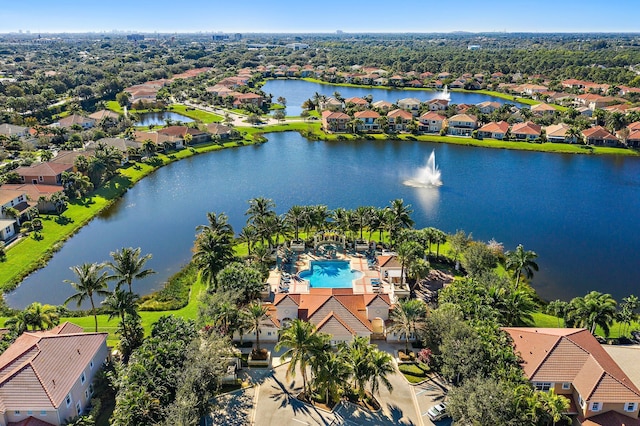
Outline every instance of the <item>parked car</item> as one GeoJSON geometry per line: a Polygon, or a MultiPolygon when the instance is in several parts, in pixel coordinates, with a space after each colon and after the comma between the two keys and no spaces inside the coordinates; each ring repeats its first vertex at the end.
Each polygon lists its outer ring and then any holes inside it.
{"type": "Polygon", "coordinates": [[[431,407],[427,412],[427,413],[429,417],[432,421],[436,421],[449,417],[449,413],[446,409],[447,404],[444,402],[431,407]]]}

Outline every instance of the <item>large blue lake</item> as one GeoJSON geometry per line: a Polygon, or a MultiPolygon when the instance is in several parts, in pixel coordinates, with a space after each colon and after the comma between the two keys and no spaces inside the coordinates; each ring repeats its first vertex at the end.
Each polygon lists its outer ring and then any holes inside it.
{"type": "MultiPolygon", "coordinates": [[[[394,103],[403,98],[416,98],[422,101],[426,101],[436,98],[440,92],[431,90],[417,90],[385,89],[373,87],[351,87],[309,82],[302,80],[268,80],[262,88],[265,93],[272,93],[274,102],[281,96],[287,100],[286,110],[288,115],[300,115],[302,110],[301,105],[308,99],[312,98],[315,92],[327,96],[333,96],[337,90],[343,98],[372,96],[374,102],[382,100],[394,103]]],[[[470,92],[450,92],[451,104],[475,104],[487,101],[495,101],[501,104],[508,102],[520,106],[519,103],[481,94],[470,92]]]]}
{"type": "Polygon", "coordinates": [[[28,277],[7,299],[10,306],[23,307],[35,300],[59,305],[73,292],[62,280],[74,278],[68,267],[81,263],[108,260],[110,251],[126,246],[140,247],[154,256],[150,264],[159,273],[133,285],[137,292],[144,294],[156,289],[190,259],[196,226],[205,223],[206,211],[226,212],[237,233],[246,222],[247,199],[262,196],[274,199],[281,214],[294,204],[326,204],[330,208],[366,205],[385,206],[393,199],[402,198],[415,209],[413,217],[418,227],[434,226],[450,233],[462,228],[484,242],[494,238],[510,250],[520,243],[539,254],[540,269],[532,283],[542,297],[569,299],[592,290],[610,292],[618,299],[637,292],[640,240],[640,160],[633,158],[578,155],[564,155],[490,149],[406,141],[310,142],[296,133],[268,134],[269,143],[200,155],[168,165],[140,182],[107,212],[94,220],[66,243],[45,268],[28,277]],[[416,188],[403,185],[403,181],[423,166],[433,149],[436,153],[436,161],[442,172],[443,186],[437,189],[416,188]]]}

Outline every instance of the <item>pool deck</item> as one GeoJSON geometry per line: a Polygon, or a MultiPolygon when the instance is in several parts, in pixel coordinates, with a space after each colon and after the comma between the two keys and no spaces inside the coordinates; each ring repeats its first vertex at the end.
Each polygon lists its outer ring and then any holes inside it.
{"type": "MultiPolygon", "coordinates": [[[[337,257],[333,259],[329,259],[317,256],[310,253],[301,253],[295,264],[297,273],[310,268],[310,262],[314,260],[349,260],[351,269],[359,271],[363,273],[362,277],[353,281],[353,294],[390,293],[390,285],[382,279],[377,266],[370,270],[366,257],[360,254],[354,255],[346,255],[341,253],[337,253],[337,257]],[[381,282],[380,290],[376,290],[371,283],[372,280],[381,282]]],[[[309,293],[309,286],[308,281],[297,277],[297,274],[292,274],[288,283],[288,293],[302,294],[309,293]]],[[[273,293],[282,293],[280,284],[283,279],[283,272],[276,270],[272,270],[267,281],[269,284],[273,293]]]]}

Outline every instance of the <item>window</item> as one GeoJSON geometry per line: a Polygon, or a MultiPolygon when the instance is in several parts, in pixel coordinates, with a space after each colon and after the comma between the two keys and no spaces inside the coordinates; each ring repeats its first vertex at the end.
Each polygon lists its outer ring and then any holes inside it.
{"type": "Polygon", "coordinates": [[[633,402],[628,402],[630,403],[625,403],[624,410],[627,412],[632,412],[636,410],[637,406],[637,404],[633,402]]]}
{"type": "Polygon", "coordinates": [[[94,363],[92,359],[90,363],[90,368],[93,369],[94,365],[94,363]]]}
{"type": "Polygon", "coordinates": [[[592,402],[591,405],[590,410],[595,412],[600,411],[601,407],[599,402],[592,402]]]}
{"type": "Polygon", "coordinates": [[[84,371],[81,376],[81,384],[84,384],[86,380],[86,377],[84,371]]]}
{"type": "Polygon", "coordinates": [[[43,177],[41,176],[39,176],[38,180],[40,181],[38,182],[43,182],[43,177]]]}
{"type": "Polygon", "coordinates": [[[562,385],[562,389],[565,390],[569,390],[571,386],[571,383],[567,382],[563,382],[562,385]]]}
{"type": "Polygon", "coordinates": [[[89,386],[88,390],[91,396],[92,395],[93,395],[94,390],[92,382],[89,386]]]}
{"type": "Polygon", "coordinates": [[[14,413],[16,415],[20,415],[20,411],[19,410],[15,410],[14,413]]]}
{"type": "Polygon", "coordinates": [[[88,401],[89,397],[89,391],[87,388],[85,391],[85,399],[87,399],[88,401]]]}
{"type": "Polygon", "coordinates": [[[578,401],[581,408],[584,409],[585,407],[586,402],[584,400],[581,396],[580,394],[579,397],[578,401]]]}
{"type": "Polygon", "coordinates": [[[28,410],[27,413],[27,415],[31,416],[33,413],[33,411],[32,410],[28,410]]]}
{"type": "Polygon", "coordinates": [[[552,385],[552,383],[548,382],[534,382],[534,386],[536,390],[541,391],[548,391],[551,389],[552,385]]]}
{"type": "Polygon", "coordinates": [[[80,401],[78,401],[76,405],[76,410],[78,415],[80,415],[82,413],[82,409],[80,401]]]}
{"type": "Polygon", "coordinates": [[[72,401],[71,394],[69,393],[66,397],[66,404],[68,408],[70,406],[72,401]]]}
{"type": "Polygon", "coordinates": [[[41,410],[40,413],[41,416],[45,416],[47,415],[47,411],[43,410],[41,410]]]}

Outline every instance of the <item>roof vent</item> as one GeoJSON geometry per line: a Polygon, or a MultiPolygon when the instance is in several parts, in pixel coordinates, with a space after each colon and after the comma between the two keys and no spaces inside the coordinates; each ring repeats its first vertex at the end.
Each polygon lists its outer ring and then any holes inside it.
{"type": "Polygon", "coordinates": [[[80,351],[78,347],[77,352],[80,356],[80,351]]]}

